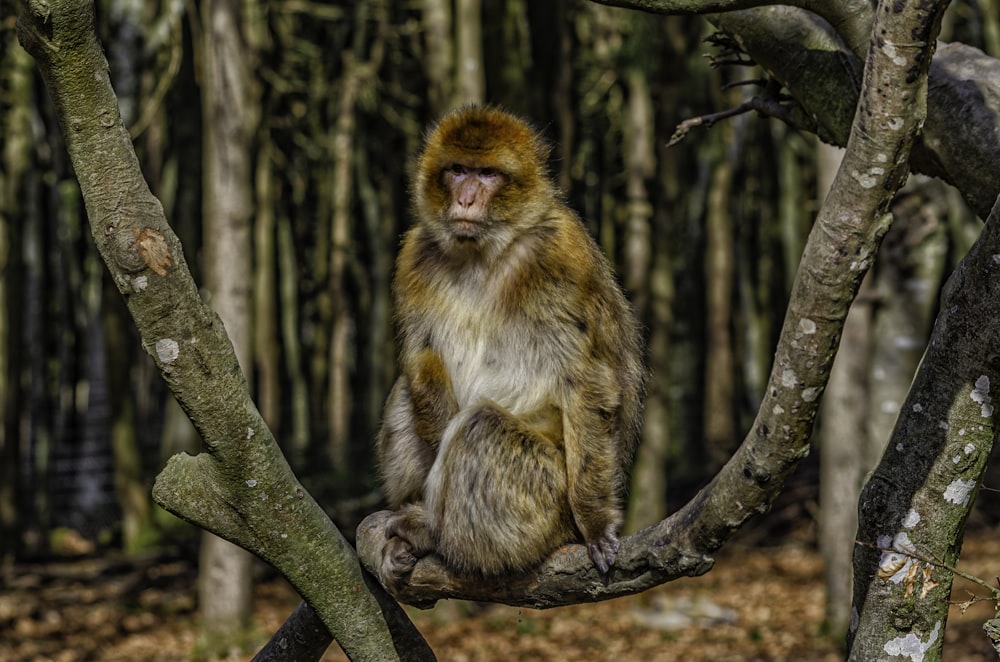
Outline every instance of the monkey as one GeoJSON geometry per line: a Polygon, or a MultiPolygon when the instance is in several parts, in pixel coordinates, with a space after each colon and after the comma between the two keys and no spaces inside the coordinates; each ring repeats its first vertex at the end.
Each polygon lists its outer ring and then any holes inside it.
{"type": "Polygon", "coordinates": [[[393,282],[400,373],[387,399],[376,443],[378,466],[390,510],[380,574],[394,584],[404,583],[419,558],[435,552],[447,567],[465,576],[500,576],[528,571],[565,543],[582,542],[602,577],[608,573],[617,556],[625,485],[636,449],[646,377],[638,322],[605,256],[546,172],[551,147],[533,127],[514,114],[494,106],[470,106],[448,113],[427,133],[410,185],[414,222],[401,241],[393,282]]]}

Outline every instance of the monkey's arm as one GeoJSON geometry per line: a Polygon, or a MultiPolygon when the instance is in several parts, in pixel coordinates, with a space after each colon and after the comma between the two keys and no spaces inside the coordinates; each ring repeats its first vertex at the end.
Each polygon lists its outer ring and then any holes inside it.
{"type": "Polygon", "coordinates": [[[577,527],[583,536],[589,555],[603,576],[615,561],[619,545],[617,533],[622,521],[621,507],[618,501],[618,460],[616,430],[618,426],[616,391],[610,383],[596,379],[572,393],[563,414],[563,423],[569,504],[577,527]]]}
{"type": "Polygon", "coordinates": [[[446,425],[459,412],[451,382],[440,354],[428,347],[418,351],[412,358],[406,362],[405,371],[409,378],[409,389],[413,407],[414,425],[418,435],[436,451],[439,444],[446,425]]]}

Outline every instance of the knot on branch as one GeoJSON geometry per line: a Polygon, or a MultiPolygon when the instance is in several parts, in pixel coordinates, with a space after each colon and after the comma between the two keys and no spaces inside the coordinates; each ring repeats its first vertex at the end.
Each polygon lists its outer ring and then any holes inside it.
{"type": "Polygon", "coordinates": [[[146,263],[138,249],[136,236],[132,229],[124,228],[116,231],[110,236],[110,248],[116,266],[123,272],[127,274],[133,274],[145,269],[146,263]]]}
{"type": "Polygon", "coordinates": [[[20,45],[41,64],[48,62],[54,54],[78,45],[89,39],[96,42],[94,4],[91,0],[25,0],[22,4],[16,26],[17,35],[20,45]]]}
{"type": "Polygon", "coordinates": [[[139,257],[143,265],[147,266],[155,273],[164,277],[172,263],[170,248],[163,234],[153,228],[145,227],[131,230],[134,240],[128,251],[122,252],[123,257],[134,253],[139,257]]]}

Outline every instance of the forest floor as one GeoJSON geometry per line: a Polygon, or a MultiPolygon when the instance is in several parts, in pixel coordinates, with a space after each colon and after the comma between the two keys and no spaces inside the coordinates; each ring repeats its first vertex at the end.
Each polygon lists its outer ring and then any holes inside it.
{"type": "MultiPolygon", "coordinates": [[[[641,595],[607,602],[542,611],[447,601],[428,611],[411,610],[414,620],[442,661],[540,660],[693,661],[701,660],[826,662],[843,659],[836,643],[820,634],[823,611],[822,561],[816,552],[804,545],[792,543],[767,549],[729,546],[708,575],[673,582],[641,595]]],[[[189,660],[195,643],[195,569],[189,560],[112,561],[106,558],[24,564],[0,588],[0,660],[7,662],[76,662],[82,660],[164,662],[189,660]]],[[[996,660],[980,627],[993,614],[994,604],[981,600],[963,612],[957,604],[951,608],[943,656],[949,662],[996,660]]],[[[281,624],[299,600],[287,583],[272,576],[257,583],[255,613],[260,643],[281,624]]],[[[1000,572],[1000,533],[974,535],[967,539],[960,568],[993,583],[1000,572]]],[[[987,591],[959,578],[953,591],[956,603],[987,591]]],[[[333,645],[324,660],[347,658],[333,645]]],[[[253,656],[245,653],[224,659],[245,660],[253,656]]]]}

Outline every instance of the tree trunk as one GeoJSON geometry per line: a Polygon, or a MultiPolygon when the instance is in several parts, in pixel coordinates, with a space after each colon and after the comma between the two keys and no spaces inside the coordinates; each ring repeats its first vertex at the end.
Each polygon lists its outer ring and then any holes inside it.
{"type": "Polygon", "coordinates": [[[143,470],[142,454],[137,433],[133,381],[131,362],[134,340],[128,333],[127,321],[120,301],[111,299],[117,294],[105,286],[103,309],[103,324],[106,343],[108,388],[110,409],[111,443],[114,460],[114,483],[122,520],[122,548],[127,553],[139,551],[144,543],[150,542],[147,534],[152,530],[152,507],[149,482],[143,470]]]}
{"type": "Polygon", "coordinates": [[[367,320],[368,334],[365,343],[364,371],[367,375],[367,395],[364,399],[364,439],[374,439],[382,418],[383,405],[395,377],[395,361],[388,358],[395,357],[393,332],[391,286],[393,270],[393,252],[390,247],[394,246],[398,232],[398,225],[389,221],[394,201],[389,187],[378,187],[373,179],[368,154],[361,144],[355,149],[355,174],[367,242],[373,247],[369,263],[369,273],[371,279],[367,320]]]}
{"type": "Polygon", "coordinates": [[[878,304],[874,322],[869,380],[870,388],[867,433],[869,445],[865,452],[865,472],[876,465],[890,436],[925,348],[936,310],[948,246],[945,233],[945,220],[949,213],[945,184],[911,177],[909,185],[900,194],[893,206],[894,222],[884,241],[876,263],[873,288],[878,304]]]}
{"type": "MultiPolygon", "coordinates": [[[[207,0],[202,6],[203,49],[202,90],[204,137],[204,163],[205,285],[210,294],[210,303],[222,319],[248,383],[253,374],[252,305],[250,286],[252,282],[251,222],[252,218],[251,127],[254,111],[248,75],[249,57],[242,35],[240,0],[207,0]]],[[[206,650],[224,653],[240,645],[240,640],[251,625],[252,605],[252,557],[244,550],[205,531],[202,538],[199,570],[200,642],[206,650]]]]}
{"type": "Polygon", "coordinates": [[[26,174],[32,163],[30,110],[35,101],[32,89],[32,62],[30,56],[17,44],[9,42],[7,49],[0,56],[0,79],[6,80],[9,108],[3,118],[3,149],[0,153],[0,270],[0,574],[5,574],[13,560],[22,536],[19,493],[21,485],[20,423],[22,418],[21,403],[21,360],[20,355],[23,296],[22,251],[20,226],[25,222],[21,202],[25,190],[26,174]]]}
{"type": "Polygon", "coordinates": [[[330,186],[331,204],[329,262],[329,289],[332,307],[328,362],[328,397],[327,408],[329,456],[338,488],[342,490],[346,486],[348,477],[354,475],[350,463],[350,414],[353,403],[351,376],[355,327],[347,280],[352,252],[352,213],[354,137],[356,129],[355,104],[364,73],[360,71],[365,66],[351,52],[345,55],[345,76],[339,98],[336,102],[336,123],[332,134],[333,170],[330,186]]]}
{"type": "Polygon", "coordinates": [[[279,362],[280,352],[278,333],[279,316],[277,298],[276,253],[276,229],[272,155],[269,135],[261,135],[263,144],[257,156],[254,187],[256,215],[254,225],[253,315],[254,327],[253,339],[256,373],[257,401],[262,415],[276,437],[281,439],[280,422],[281,379],[279,362]]]}
{"type": "Polygon", "coordinates": [[[456,49],[452,28],[452,3],[448,0],[422,0],[426,55],[424,64],[430,85],[427,91],[428,100],[432,114],[438,116],[447,111],[453,102],[453,92],[457,79],[455,73],[455,57],[456,49]]]}
{"type": "MultiPolygon", "coordinates": [[[[843,339],[832,369],[827,391],[823,399],[818,429],[820,460],[820,485],[818,525],[818,545],[824,560],[825,610],[825,629],[833,637],[843,637],[848,628],[852,571],[853,532],[857,529],[857,501],[864,474],[871,466],[865,463],[867,444],[865,421],[867,398],[867,372],[870,353],[871,315],[870,302],[863,302],[856,299],[845,322],[843,339]]],[[[819,203],[827,196],[843,157],[843,149],[821,143],[817,151],[817,188],[819,203]]]]}
{"type": "MultiPolygon", "coordinates": [[[[661,521],[668,512],[667,494],[668,459],[671,438],[670,381],[668,372],[662,370],[653,372],[648,384],[641,440],[633,470],[628,509],[624,531],[633,532],[661,521]]],[[[674,296],[673,279],[669,254],[663,247],[655,253],[653,269],[650,274],[648,318],[650,327],[648,359],[651,366],[669,366],[670,348],[671,310],[674,296]]]]}
{"type": "Polygon", "coordinates": [[[304,365],[302,344],[300,340],[299,303],[296,277],[297,273],[293,233],[290,219],[283,217],[277,221],[277,253],[279,276],[279,294],[281,306],[281,327],[286,357],[287,378],[290,385],[291,429],[286,444],[286,452],[294,469],[300,470],[306,466],[309,443],[310,417],[310,399],[304,365]]]}
{"type": "Polygon", "coordinates": [[[481,0],[456,0],[455,6],[456,56],[455,61],[456,89],[456,98],[452,101],[455,106],[472,103],[482,103],[486,98],[484,65],[483,67],[481,0]]]}
{"type": "Polygon", "coordinates": [[[866,483],[860,499],[858,541],[854,554],[854,621],[848,637],[850,660],[869,660],[904,655],[929,662],[941,660],[953,575],[961,548],[966,520],[975,500],[998,430],[994,386],[1000,382],[1000,370],[993,359],[1000,336],[994,313],[1000,304],[1000,281],[996,257],[1000,252],[1000,203],[988,219],[979,240],[948,281],[931,338],[880,463],[866,483]]]}
{"type": "Polygon", "coordinates": [[[851,560],[857,523],[857,503],[863,477],[869,466],[865,461],[866,438],[867,382],[871,328],[871,303],[863,298],[864,286],[846,318],[841,343],[823,399],[819,427],[820,477],[818,542],[824,561],[824,581],[826,589],[826,631],[839,639],[846,633],[849,622],[851,587],[851,560]]]}
{"type": "Polygon", "coordinates": [[[709,191],[705,222],[706,228],[706,263],[705,267],[707,316],[705,336],[705,352],[706,358],[704,408],[705,442],[713,468],[719,467],[728,459],[737,443],[734,416],[734,364],[732,334],[733,274],[735,261],[729,204],[732,194],[733,166],[724,151],[724,146],[731,143],[733,133],[731,125],[726,125],[711,139],[717,143],[718,155],[709,191]]]}
{"type": "MultiPolygon", "coordinates": [[[[662,282],[654,285],[653,277],[670,279],[669,272],[651,273],[652,251],[652,208],[646,184],[656,173],[654,111],[646,76],[640,69],[636,68],[627,73],[628,101],[624,127],[628,206],[625,234],[626,270],[624,276],[625,285],[640,320],[648,320],[652,306],[656,306],[659,313],[663,311],[662,282]]],[[[666,423],[662,400],[656,400],[654,412],[647,409],[642,438],[633,470],[625,530],[631,532],[659,522],[666,515],[666,423]]]]}

